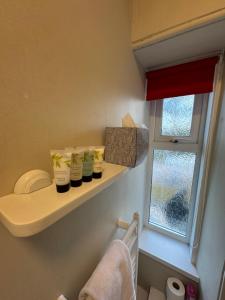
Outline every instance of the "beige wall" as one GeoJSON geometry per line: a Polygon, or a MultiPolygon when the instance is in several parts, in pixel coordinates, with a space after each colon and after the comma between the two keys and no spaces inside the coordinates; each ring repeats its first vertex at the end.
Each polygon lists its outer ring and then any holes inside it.
{"type": "MultiPolygon", "coordinates": [[[[220,14],[224,15],[225,4],[224,0],[197,0],[199,1],[191,0],[172,0],[168,1],[160,0],[131,0],[133,5],[132,39],[135,46],[136,46],[144,40],[151,42],[157,37],[153,37],[159,35],[166,31],[171,34],[192,27],[193,25],[200,24],[204,21],[209,20],[220,14]],[[209,15],[213,13],[215,15],[209,15]],[[202,21],[199,19],[202,18],[202,21]]],[[[162,37],[166,38],[166,34],[162,37]]]]}
{"type": "Polygon", "coordinates": [[[96,1],[68,1],[64,3],[52,0],[44,1],[3,1],[1,3],[1,27],[0,38],[1,42],[0,53],[1,62],[0,115],[1,120],[0,143],[1,150],[0,169],[1,194],[11,191],[16,179],[25,171],[35,168],[42,168],[50,170],[49,149],[78,144],[89,145],[102,143],[103,130],[106,125],[120,125],[121,118],[128,110],[132,113],[138,122],[142,121],[143,113],[143,85],[130,48],[129,26],[127,17],[128,9],[125,1],[100,0],[96,1]]]}
{"type": "Polygon", "coordinates": [[[224,159],[225,151],[225,76],[224,75],[223,86],[223,90],[222,105],[219,119],[218,120],[218,128],[212,160],[208,190],[207,205],[206,207],[199,253],[197,263],[197,267],[201,281],[201,299],[206,300],[216,300],[217,298],[223,267],[225,260],[225,188],[224,184],[225,174],[225,161],[224,159]]]}
{"type": "MultiPolygon", "coordinates": [[[[93,1],[69,0],[65,2],[49,0],[41,1],[12,1],[2,0],[0,12],[0,38],[1,42],[0,53],[0,118],[1,122],[0,133],[1,154],[0,159],[0,195],[12,192],[14,183],[21,174],[30,169],[39,168],[50,171],[49,149],[63,147],[69,145],[86,145],[103,144],[104,126],[119,126],[122,116],[129,111],[138,123],[143,121],[147,113],[144,100],[144,86],[140,71],[137,66],[131,50],[128,17],[128,4],[126,0],[99,0],[93,1]]],[[[54,300],[60,293],[64,293],[69,299],[76,299],[78,292],[89,276],[116,231],[115,222],[117,217],[129,219],[135,210],[142,211],[144,195],[144,163],[118,182],[42,233],[30,238],[14,238],[0,224],[0,264],[1,268],[0,299],[9,300],[54,300]]]]}

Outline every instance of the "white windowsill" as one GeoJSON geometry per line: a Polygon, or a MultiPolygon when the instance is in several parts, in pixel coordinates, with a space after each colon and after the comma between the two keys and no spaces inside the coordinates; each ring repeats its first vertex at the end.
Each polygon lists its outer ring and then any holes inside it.
{"type": "Polygon", "coordinates": [[[199,282],[199,277],[195,266],[191,264],[190,255],[190,250],[188,245],[172,238],[162,234],[155,231],[144,228],[141,234],[139,245],[140,252],[165,265],[179,272],[185,276],[196,282],[199,282]]]}

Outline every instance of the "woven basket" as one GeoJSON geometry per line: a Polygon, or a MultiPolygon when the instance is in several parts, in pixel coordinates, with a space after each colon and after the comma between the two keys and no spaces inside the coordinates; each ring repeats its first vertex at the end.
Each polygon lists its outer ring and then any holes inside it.
{"type": "Polygon", "coordinates": [[[138,128],[114,127],[106,127],[105,134],[105,161],[110,163],[117,164],[129,167],[135,167],[141,163],[144,159],[147,153],[148,149],[149,137],[149,133],[148,129],[138,128]]]}

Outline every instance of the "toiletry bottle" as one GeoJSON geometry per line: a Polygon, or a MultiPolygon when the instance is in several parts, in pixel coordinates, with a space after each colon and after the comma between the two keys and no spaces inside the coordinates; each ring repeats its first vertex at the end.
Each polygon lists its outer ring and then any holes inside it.
{"type": "Polygon", "coordinates": [[[72,151],[71,162],[70,178],[71,186],[74,187],[78,187],[82,185],[82,178],[83,168],[84,154],[84,150],[77,148],[76,148],[72,151]]]}
{"type": "Polygon", "coordinates": [[[94,150],[91,148],[86,148],[84,151],[83,171],[83,175],[82,178],[83,182],[88,182],[92,181],[93,168],[94,156],[94,150]]]}
{"type": "Polygon", "coordinates": [[[103,160],[104,150],[104,146],[100,147],[95,147],[94,150],[94,157],[93,174],[93,178],[98,179],[102,177],[103,167],[103,160]]]}
{"type": "Polygon", "coordinates": [[[197,300],[197,290],[196,286],[191,283],[188,283],[186,287],[186,298],[184,299],[189,300],[197,300]]]}
{"type": "Polygon", "coordinates": [[[56,189],[58,193],[62,193],[67,192],[70,188],[70,171],[71,157],[71,153],[67,152],[63,150],[51,150],[51,156],[53,164],[54,176],[55,181],[56,185],[56,189]]]}

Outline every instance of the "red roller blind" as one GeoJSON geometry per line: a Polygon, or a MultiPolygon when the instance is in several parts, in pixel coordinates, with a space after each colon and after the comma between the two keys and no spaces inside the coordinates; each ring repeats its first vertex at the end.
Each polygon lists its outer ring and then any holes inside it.
{"type": "Polygon", "coordinates": [[[188,63],[178,65],[162,69],[151,71],[146,73],[147,79],[147,91],[146,100],[155,100],[165,98],[172,97],[195,94],[208,93],[213,90],[213,83],[215,67],[219,57],[212,57],[210,58],[204,59],[188,63]]]}

